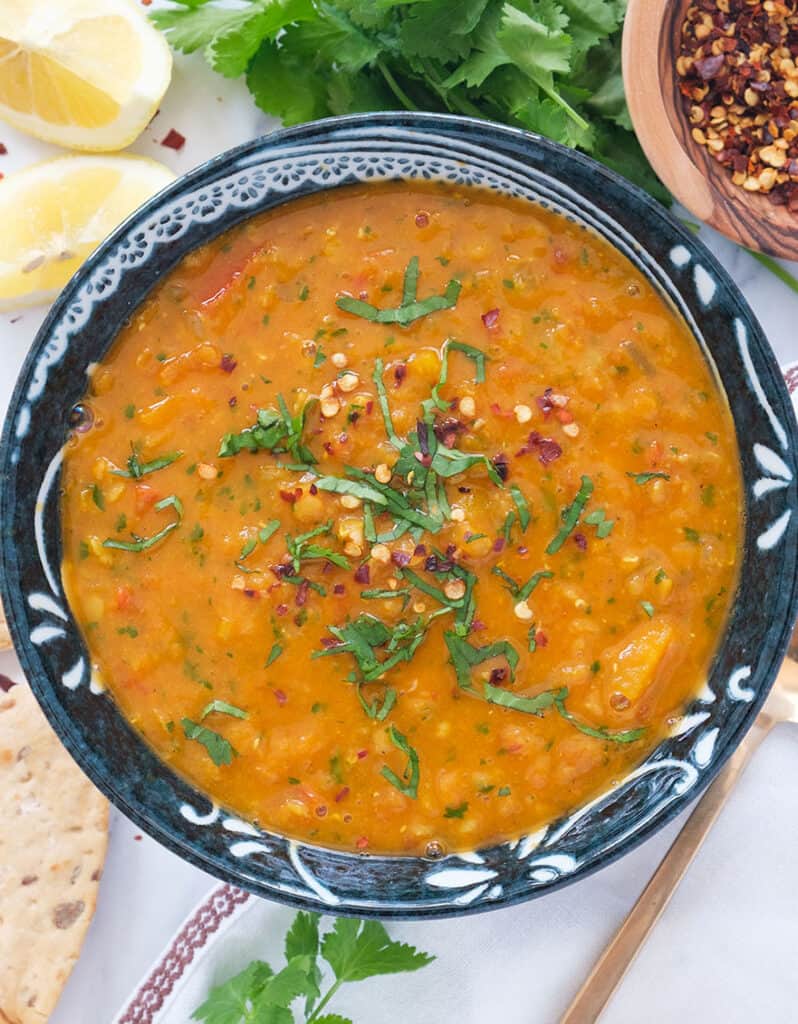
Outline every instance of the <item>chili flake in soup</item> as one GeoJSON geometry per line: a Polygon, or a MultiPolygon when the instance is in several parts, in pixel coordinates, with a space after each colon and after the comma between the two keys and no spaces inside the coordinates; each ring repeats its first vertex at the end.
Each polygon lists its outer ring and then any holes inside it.
{"type": "Polygon", "coordinates": [[[91,377],[84,428],[69,436],[63,470],[64,582],[96,667],[121,709],[161,757],[214,799],[268,829],[320,844],[361,851],[418,854],[470,848],[518,836],[575,808],[623,777],[664,737],[705,678],[736,586],[742,506],[735,433],[725,399],[687,327],[629,262],[601,238],[535,205],[469,189],[393,184],[333,191],[258,216],[183,260],[138,311],[91,377]]]}

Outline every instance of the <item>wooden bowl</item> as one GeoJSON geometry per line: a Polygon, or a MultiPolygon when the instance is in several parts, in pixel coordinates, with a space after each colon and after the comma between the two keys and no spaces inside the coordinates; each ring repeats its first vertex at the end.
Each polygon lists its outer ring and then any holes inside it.
{"type": "Polygon", "coordinates": [[[679,92],[675,64],[680,51],[681,27],[691,0],[629,0],[623,39],[623,76],[628,105],[637,136],[653,168],[676,199],[696,216],[738,244],[782,258],[798,261],[798,218],[784,207],[772,204],[766,196],[747,192],[732,182],[730,172],[715,161],[706,148],[694,142],[679,92]]]}

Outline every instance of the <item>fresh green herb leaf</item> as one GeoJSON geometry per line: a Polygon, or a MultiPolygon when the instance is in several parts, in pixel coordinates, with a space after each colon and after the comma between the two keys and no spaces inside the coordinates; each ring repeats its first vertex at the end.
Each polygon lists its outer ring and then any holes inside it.
{"type": "Polygon", "coordinates": [[[248,719],[248,713],[241,709],[224,701],[216,699],[207,704],[203,710],[200,717],[201,723],[210,713],[221,713],[241,719],[248,719]]]}
{"type": "Polygon", "coordinates": [[[410,745],[406,738],[392,723],[388,728],[388,735],[392,743],[408,757],[408,763],[404,770],[401,778],[394,773],[391,768],[386,765],[381,769],[381,775],[403,794],[413,799],[417,799],[420,770],[418,755],[414,748],[410,745]]]}
{"type": "Polygon", "coordinates": [[[449,819],[462,819],[467,811],[469,806],[468,802],[463,802],[455,807],[449,806],[445,808],[443,817],[449,819]]]}
{"type": "Polygon", "coordinates": [[[644,485],[652,480],[657,479],[670,480],[670,475],[663,472],[640,472],[642,473],[627,472],[626,475],[634,480],[637,485],[644,485]]]}
{"type": "Polygon", "coordinates": [[[590,477],[583,475],[581,479],[581,485],[573,502],[562,511],[563,526],[555,537],[549,544],[545,551],[549,556],[557,553],[578,524],[581,514],[593,491],[593,484],[590,477]]]}
{"type": "Polygon", "coordinates": [[[522,533],[526,532],[526,530],[531,520],[530,510],[526,499],[521,491],[515,484],[510,487],[510,493],[515,504],[522,533]]]}
{"type": "Polygon", "coordinates": [[[134,418],[136,410],[135,405],[131,403],[125,406],[124,412],[125,418],[130,419],[134,418]]]}
{"type": "Polygon", "coordinates": [[[98,484],[96,482],[92,487],[92,498],[94,503],[98,509],[103,510],[105,509],[105,502],[103,493],[98,484]]]}
{"type": "Polygon", "coordinates": [[[258,538],[261,544],[265,544],[274,534],[279,529],[281,524],[279,520],[275,519],[269,521],[265,526],[259,529],[258,534],[258,538]]]}
{"type": "Polygon", "coordinates": [[[512,682],[515,678],[515,673],[519,660],[519,656],[509,641],[497,641],[481,647],[475,647],[455,631],[446,630],[444,637],[456,675],[458,686],[463,689],[479,696],[471,680],[472,669],[486,661],[498,657],[503,657],[508,665],[512,682]]]}
{"type": "Polygon", "coordinates": [[[177,513],[177,519],[149,538],[141,538],[134,536],[133,542],[121,541],[109,538],[103,542],[103,547],[133,552],[139,552],[149,549],[158,543],[179,526],[183,520],[183,504],[177,496],[172,495],[155,503],[154,509],[159,511],[172,506],[177,513]]]}
{"type": "Polygon", "coordinates": [[[272,645],[264,666],[267,668],[272,665],[283,652],[283,648],[277,641],[272,645]]]}
{"type": "Polygon", "coordinates": [[[204,746],[216,766],[225,766],[231,764],[236,752],[228,740],[219,734],[186,718],[182,718],[181,723],[186,739],[195,740],[204,746]]]}
{"type": "Polygon", "coordinates": [[[435,958],[425,953],[417,951],[414,947],[391,940],[382,924],[376,920],[360,921],[350,918],[338,917],[334,923],[333,930],[326,935],[322,942],[322,954],[332,969],[338,983],[360,981],[370,977],[418,970],[431,962],[435,958]]]}
{"type": "Polygon", "coordinates": [[[617,732],[613,732],[603,727],[595,728],[587,725],[578,720],[571,712],[567,710],[564,702],[568,692],[565,688],[555,699],[555,705],[559,714],[584,734],[601,740],[624,744],[634,742],[642,737],[646,731],[645,727],[617,732]]]}
{"type": "Polygon", "coordinates": [[[146,475],[163,469],[180,459],[185,454],[181,451],[167,453],[147,463],[142,463],[139,458],[137,449],[132,446],[132,452],[127,461],[127,470],[113,470],[114,475],[135,479],[139,479],[146,475]]]}
{"type": "Polygon", "coordinates": [[[327,358],[320,343],[317,347],[313,362],[313,367],[316,368],[320,367],[327,359],[327,358]]]}
{"type": "Polygon", "coordinates": [[[643,610],[648,617],[651,618],[654,616],[655,611],[654,607],[650,602],[646,601],[641,601],[640,605],[643,610]]]}
{"type": "Polygon", "coordinates": [[[335,303],[340,309],[375,323],[395,323],[406,326],[418,319],[437,311],[452,308],[456,305],[462,287],[458,280],[452,278],[442,295],[434,295],[422,300],[415,300],[418,276],[418,257],[412,257],[405,272],[402,304],[396,308],[380,309],[364,301],[344,296],[338,298],[335,303]]]}
{"type": "Polygon", "coordinates": [[[698,544],[700,541],[700,535],[699,531],[689,527],[684,527],[683,529],[685,537],[688,541],[698,544]]]}
{"type": "Polygon", "coordinates": [[[525,713],[540,716],[543,711],[553,706],[557,697],[563,691],[546,691],[534,697],[528,697],[516,694],[510,691],[484,683],[484,697],[488,702],[525,713]]]}

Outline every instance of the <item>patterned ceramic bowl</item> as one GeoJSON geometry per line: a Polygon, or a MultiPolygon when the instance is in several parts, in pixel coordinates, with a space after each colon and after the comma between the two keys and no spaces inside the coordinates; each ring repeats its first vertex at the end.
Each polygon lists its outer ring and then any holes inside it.
{"type": "Polygon", "coordinates": [[[573,152],[528,134],[478,121],[430,115],[379,114],[332,120],[270,135],[217,158],[176,182],[134,214],[87,262],[58,299],[33,346],[13,395],[1,445],[2,594],[19,657],[44,710],[69,751],[101,790],[137,824],[175,852],[207,871],[263,896],[313,909],[342,914],[417,917],[471,913],[542,895],[605,866],[663,826],[707,785],[737,745],[765,698],[785,649],[795,614],[798,549],[798,431],[778,366],[745,300],[708,251],[650,198],[605,168],[573,152]],[[161,762],[120,715],[110,697],[92,687],[88,658],[60,582],[59,468],[71,409],[87,387],[86,369],[110,346],[120,326],[154,286],[184,255],[247,217],[300,196],[348,183],[423,178],[483,186],[553,208],[610,240],[653,282],[685,318],[725,387],[736,424],[747,505],[741,580],[727,630],[705,685],[672,735],[618,786],[568,817],[517,841],[437,860],[352,855],[318,848],[259,830],[208,801],[161,762]]]}

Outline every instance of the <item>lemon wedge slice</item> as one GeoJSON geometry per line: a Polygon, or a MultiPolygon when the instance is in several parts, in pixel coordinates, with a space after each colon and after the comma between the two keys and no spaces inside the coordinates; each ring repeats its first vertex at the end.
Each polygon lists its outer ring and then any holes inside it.
{"type": "Polygon", "coordinates": [[[99,243],[136,208],[174,179],[172,171],[156,161],[130,156],[75,155],[57,158],[22,170],[0,181],[0,304],[1,311],[51,300],[99,243]]]}
{"type": "Polygon", "coordinates": [[[170,81],[172,61],[167,43],[131,0],[1,0],[0,5],[0,117],[17,128],[42,139],[75,149],[105,151],[122,149],[139,136],[154,114],[170,81]]]}

